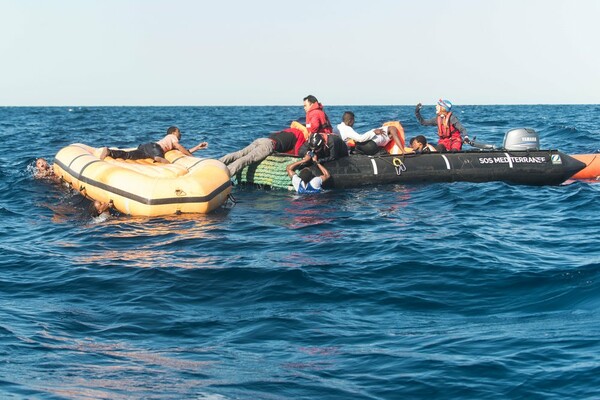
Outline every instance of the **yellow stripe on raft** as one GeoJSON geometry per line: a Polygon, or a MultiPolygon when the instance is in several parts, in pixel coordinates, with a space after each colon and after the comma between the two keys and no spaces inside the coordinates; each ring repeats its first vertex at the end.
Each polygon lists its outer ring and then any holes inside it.
{"type": "Polygon", "coordinates": [[[166,152],[165,157],[171,164],[154,163],[151,159],[144,160],[98,159],[100,149],[81,144],[72,144],[60,150],[55,157],[54,172],[86,197],[103,202],[113,201],[115,208],[120,212],[136,216],[156,216],[180,213],[208,213],[223,204],[231,191],[231,182],[227,167],[218,160],[185,156],[177,150],[166,152]]]}

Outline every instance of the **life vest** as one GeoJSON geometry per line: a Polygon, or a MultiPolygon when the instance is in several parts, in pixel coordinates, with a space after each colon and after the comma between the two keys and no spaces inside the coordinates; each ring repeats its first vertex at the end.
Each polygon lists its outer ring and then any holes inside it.
{"type": "Polygon", "coordinates": [[[304,125],[297,121],[292,121],[290,128],[301,130],[305,138],[307,141],[310,134],[308,130],[304,125]]]}
{"type": "Polygon", "coordinates": [[[326,133],[328,134],[332,134],[333,132],[333,127],[327,115],[327,114],[324,113],[325,117],[325,121],[320,124],[318,132],[326,133]]]}
{"type": "Polygon", "coordinates": [[[444,116],[438,115],[437,119],[438,133],[439,138],[449,138],[457,133],[460,135],[460,132],[456,129],[454,125],[450,124],[450,119],[453,112],[449,112],[444,116]]]}
{"type": "MultiPolygon", "coordinates": [[[[384,123],[383,126],[392,126],[397,128],[400,141],[404,148],[406,154],[412,151],[412,148],[407,148],[405,144],[405,135],[404,130],[402,126],[399,121],[390,121],[384,123]]],[[[402,154],[401,150],[396,144],[393,139],[383,148],[390,154],[402,154]]]]}

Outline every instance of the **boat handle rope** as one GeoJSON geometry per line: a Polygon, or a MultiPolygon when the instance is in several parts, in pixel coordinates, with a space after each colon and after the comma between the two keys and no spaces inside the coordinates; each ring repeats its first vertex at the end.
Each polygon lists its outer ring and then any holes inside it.
{"type": "Polygon", "coordinates": [[[403,172],[407,170],[406,166],[403,161],[399,158],[398,157],[394,157],[392,161],[392,163],[394,166],[396,170],[397,175],[401,175],[402,173],[403,172]]]}

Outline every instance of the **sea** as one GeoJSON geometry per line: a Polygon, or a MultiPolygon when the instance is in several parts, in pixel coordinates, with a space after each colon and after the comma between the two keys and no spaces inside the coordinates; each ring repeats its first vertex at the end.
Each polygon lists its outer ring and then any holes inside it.
{"type": "MultiPolygon", "coordinates": [[[[185,147],[207,140],[209,147],[199,152],[204,157],[217,158],[287,126],[304,115],[301,103],[293,106],[169,107],[0,107],[0,399],[600,399],[600,181],[569,181],[557,186],[520,186],[500,182],[478,183],[465,182],[371,186],[306,195],[279,189],[233,186],[234,201],[206,215],[177,215],[155,218],[116,215],[93,217],[89,201],[63,185],[33,178],[33,164],[38,156],[52,161],[58,150],[74,142],[95,146],[132,147],[162,138],[171,124],[180,127],[185,147]]],[[[538,131],[542,148],[573,154],[600,153],[600,105],[454,105],[454,111],[468,131],[479,142],[501,145],[508,129],[527,127],[538,131]]],[[[347,109],[356,113],[356,130],[365,131],[389,120],[401,120],[408,136],[422,134],[433,140],[436,128],[417,125],[413,106],[324,106],[334,124],[347,109]]],[[[423,116],[434,116],[434,106],[424,106],[423,116]]]]}

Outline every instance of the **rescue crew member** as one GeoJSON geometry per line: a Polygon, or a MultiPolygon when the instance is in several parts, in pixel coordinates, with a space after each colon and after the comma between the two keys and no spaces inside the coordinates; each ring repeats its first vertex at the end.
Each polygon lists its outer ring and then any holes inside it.
{"type": "Polygon", "coordinates": [[[286,167],[286,171],[292,180],[292,184],[297,193],[317,193],[321,192],[323,183],[329,179],[330,175],[327,169],[322,164],[317,161],[316,156],[311,157],[308,153],[304,158],[300,160],[290,164],[286,167]],[[311,160],[315,163],[321,172],[322,176],[315,176],[309,167],[304,167],[297,175],[295,170],[304,164],[309,164],[311,160]]]}
{"type": "Polygon", "coordinates": [[[415,111],[415,115],[420,124],[426,126],[437,126],[439,139],[437,147],[438,151],[461,151],[463,141],[462,137],[467,135],[466,129],[462,125],[456,116],[451,112],[452,104],[449,100],[445,100],[439,99],[436,105],[436,117],[426,120],[421,116],[420,111],[423,104],[417,103],[415,111]]]}
{"type": "Polygon", "coordinates": [[[316,156],[316,160],[320,163],[323,163],[348,156],[348,149],[341,136],[336,134],[312,133],[309,137],[308,141],[305,143],[299,151],[299,156],[302,157],[309,153],[311,157],[316,156]]]}
{"type": "Polygon", "coordinates": [[[319,103],[316,97],[312,95],[308,95],[303,99],[304,103],[304,109],[306,113],[306,127],[309,133],[319,132],[322,133],[332,133],[333,129],[328,117],[324,111],[321,103],[319,103]]]}
{"type": "Polygon", "coordinates": [[[262,161],[270,155],[276,152],[283,153],[287,153],[298,156],[301,147],[306,141],[304,134],[301,130],[293,128],[289,128],[282,131],[273,133],[267,138],[260,138],[255,140],[249,145],[239,151],[227,154],[218,160],[227,165],[230,172],[230,176],[234,176],[245,167],[253,163],[262,161]]]}

